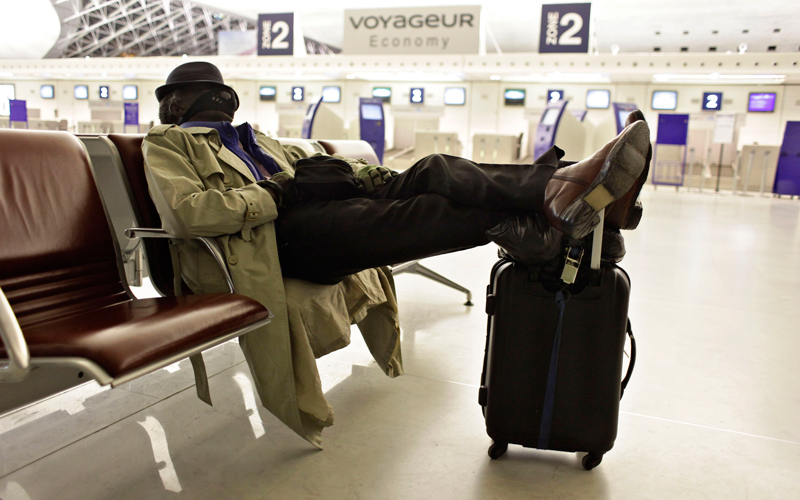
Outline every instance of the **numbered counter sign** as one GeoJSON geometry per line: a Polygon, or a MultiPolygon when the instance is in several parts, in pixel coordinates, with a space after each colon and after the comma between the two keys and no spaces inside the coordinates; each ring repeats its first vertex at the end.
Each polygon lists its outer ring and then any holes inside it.
{"type": "Polygon", "coordinates": [[[587,53],[589,45],[589,30],[591,3],[582,3],[580,4],[562,4],[542,5],[541,31],[539,45],[539,53],[587,53]]]}
{"type": "Polygon", "coordinates": [[[718,111],[722,109],[722,93],[714,92],[707,92],[703,94],[703,98],[702,109],[705,110],[718,111]]]}
{"type": "Polygon", "coordinates": [[[258,21],[258,55],[261,56],[293,55],[293,13],[283,13],[281,14],[259,14],[258,21]]]}

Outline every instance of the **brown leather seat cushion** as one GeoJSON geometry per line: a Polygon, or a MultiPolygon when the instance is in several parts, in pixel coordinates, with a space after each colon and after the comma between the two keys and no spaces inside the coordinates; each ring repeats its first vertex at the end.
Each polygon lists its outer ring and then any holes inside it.
{"type": "Polygon", "coordinates": [[[366,160],[369,164],[376,165],[380,165],[380,162],[372,147],[368,142],[360,140],[319,140],[318,142],[323,146],[328,154],[338,154],[347,158],[360,158],[366,160]]]}
{"type": "MultiPolygon", "coordinates": [[[[83,314],[36,325],[22,329],[32,357],[78,357],[94,361],[115,378],[152,363],[232,332],[268,317],[269,313],[258,301],[242,296],[231,294],[204,294],[128,301],[83,314]]],[[[0,344],[0,358],[7,355],[0,344]]]]}

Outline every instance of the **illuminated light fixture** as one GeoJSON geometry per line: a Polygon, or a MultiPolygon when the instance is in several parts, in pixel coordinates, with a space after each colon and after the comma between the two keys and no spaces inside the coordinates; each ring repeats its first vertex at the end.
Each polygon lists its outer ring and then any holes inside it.
{"type": "Polygon", "coordinates": [[[740,54],[744,54],[747,50],[748,49],[748,45],[746,43],[742,43],[738,45],[738,50],[740,54]]]}
{"type": "Polygon", "coordinates": [[[501,78],[501,76],[499,75],[491,75],[490,78],[490,80],[500,80],[501,78]]]}
{"type": "Polygon", "coordinates": [[[620,48],[619,45],[615,44],[612,44],[610,48],[612,55],[616,55],[620,52],[620,48]]]}
{"type": "Polygon", "coordinates": [[[351,80],[355,79],[357,77],[353,74],[348,74],[347,76],[346,74],[346,79],[351,80]]]}

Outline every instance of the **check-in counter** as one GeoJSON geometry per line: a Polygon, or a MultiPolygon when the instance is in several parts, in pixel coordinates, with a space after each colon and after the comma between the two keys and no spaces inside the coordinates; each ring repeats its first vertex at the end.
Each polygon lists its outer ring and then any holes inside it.
{"type": "Polygon", "coordinates": [[[472,160],[479,163],[490,163],[505,164],[514,163],[519,157],[521,136],[488,134],[475,134],[472,141],[473,147],[472,156],[472,160]]]}

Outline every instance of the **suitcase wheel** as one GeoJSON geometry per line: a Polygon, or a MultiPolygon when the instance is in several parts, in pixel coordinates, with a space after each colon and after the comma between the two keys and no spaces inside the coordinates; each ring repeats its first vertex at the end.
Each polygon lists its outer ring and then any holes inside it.
{"type": "Polygon", "coordinates": [[[603,455],[599,454],[591,453],[591,452],[583,457],[582,461],[582,465],[585,470],[591,470],[596,467],[601,463],[603,455]]]}
{"type": "Polygon", "coordinates": [[[488,448],[488,454],[491,459],[496,459],[500,457],[506,453],[508,447],[508,443],[502,442],[495,442],[488,448]]]}

